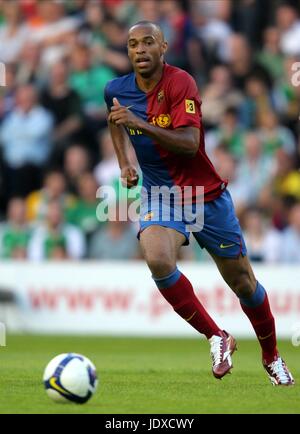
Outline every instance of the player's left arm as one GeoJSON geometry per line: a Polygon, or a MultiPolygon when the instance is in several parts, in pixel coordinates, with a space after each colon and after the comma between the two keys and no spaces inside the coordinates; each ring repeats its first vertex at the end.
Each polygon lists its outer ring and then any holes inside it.
{"type": "Polygon", "coordinates": [[[183,83],[181,87],[178,86],[173,88],[173,94],[170,95],[171,100],[170,113],[174,130],[170,130],[155,126],[146,122],[132,113],[129,108],[113,106],[109,117],[109,121],[118,125],[123,125],[129,128],[140,130],[146,135],[150,137],[161,145],[165,149],[172,152],[189,156],[193,156],[198,152],[200,141],[200,101],[197,86],[190,76],[186,74],[181,82],[183,83]],[[190,102],[191,106],[187,106],[190,102]]]}
{"type": "Polygon", "coordinates": [[[189,156],[193,156],[198,152],[200,137],[200,130],[194,127],[183,127],[173,130],[169,130],[154,126],[146,122],[142,119],[134,115],[134,114],[124,107],[119,108],[114,110],[114,106],[109,116],[109,121],[117,125],[122,125],[134,129],[139,130],[146,135],[150,137],[161,145],[165,149],[172,152],[189,156]]]}

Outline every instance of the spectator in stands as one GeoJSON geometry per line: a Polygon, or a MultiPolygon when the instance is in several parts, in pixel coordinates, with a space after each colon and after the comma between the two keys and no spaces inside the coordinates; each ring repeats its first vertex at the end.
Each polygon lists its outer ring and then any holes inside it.
{"type": "Polygon", "coordinates": [[[115,181],[119,179],[120,175],[120,170],[119,166],[114,149],[113,143],[111,137],[111,135],[108,129],[105,129],[99,136],[99,149],[101,157],[101,160],[95,168],[94,172],[97,182],[99,186],[104,185],[114,185],[115,181]]]}
{"type": "Polygon", "coordinates": [[[253,129],[260,122],[262,117],[266,111],[271,112],[273,109],[274,102],[273,102],[271,93],[265,80],[258,76],[254,75],[250,75],[245,82],[246,97],[243,103],[240,108],[240,118],[243,125],[249,129],[253,129]]]}
{"type": "Polygon", "coordinates": [[[247,209],[244,215],[243,222],[244,235],[247,245],[248,254],[251,261],[272,263],[280,261],[282,242],[282,236],[280,232],[272,227],[270,220],[266,218],[266,217],[259,208],[252,207],[254,208],[247,209]]]}
{"type": "Polygon", "coordinates": [[[5,216],[8,198],[6,188],[6,179],[3,161],[2,159],[1,152],[0,153],[0,223],[5,217],[3,216],[5,216]]]}
{"type": "Polygon", "coordinates": [[[82,145],[78,144],[74,144],[66,150],[64,158],[64,172],[66,177],[67,183],[67,191],[77,196],[79,195],[78,190],[78,184],[80,177],[91,170],[91,157],[89,151],[82,145]]]}
{"type": "Polygon", "coordinates": [[[86,250],[86,246],[84,236],[78,228],[64,222],[63,211],[60,202],[56,200],[52,200],[48,204],[45,222],[40,224],[33,232],[28,251],[29,257],[31,260],[38,261],[49,259],[81,259],[85,256],[86,250]]]}
{"type": "Polygon", "coordinates": [[[187,50],[188,41],[193,33],[191,20],[189,16],[183,8],[183,6],[181,2],[177,0],[162,0],[160,3],[160,9],[161,17],[160,24],[165,34],[166,39],[168,42],[168,50],[166,54],[166,61],[171,64],[175,64],[179,67],[183,68],[187,68],[189,59],[181,54],[187,50]]]}
{"type": "Polygon", "coordinates": [[[5,67],[5,82],[6,80],[5,87],[1,88],[0,99],[0,122],[2,122],[5,117],[15,108],[16,99],[17,79],[16,75],[17,69],[15,64],[7,64],[5,67]]]}
{"type": "Polygon", "coordinates": [[[28,23],[30,28],[31,39],[42,46],[42,51],[41,62],[44,67],[49,67],[58,61],[64,58],[68,53],[70,49],[69,42],[74,32],[76,32],[81,22],[75,17],[65,15],[65,11],[63,1],[43,0],[38,3],[38,15],[30,19],[28,23]]]}
{"type": "Polygon", "coordinates": [[[115,73],[124,74],[131,70],[126,48],[127,38],[127,30],[123,20],[119,21],[114,18],[107,19],[103,6],[99,3],[89,2],[86,7],[86,22],[81,31],[81,38],[90,46],[95,62],[103,63],[113,69],[115,73]]]}
{"type": "Polygon", "coordinates": [[[31,17],[36,15],[37,11],[37,0],[18,0],[20,4],[22,11],[23,15],[27,18],[25,19],[30,19],[31,17]]]}
{"type": "Polygon", "coordinates": [[[87,173],[82,175],[78,181],[78,188],[79,196],[78,200],[74,202],[73,206],[68,210],[67,215],[67,221],[81,229],[81,230],[85,235],[87,240],[89,240],[92,234],[99,228],[100,224],[97,218],[97,207],[99,203],[97,196],[98,185],[92,173],[87,173]]]}
{"type": "Polygon", "coordinates": [[[246,38],[251,46],[254,47],[258,46],[261,42],[262,21],[266,16],[268,12],[267,9],[267,1],[255,0],[240,0],[236,2],[231,1],[232,9],[231,23],[236,31],[243,34],[246,38]]]}
{"type": "Polygon", "coordinates": [[[70,85],[79,95],[81,99],[83,109],[88,119],[103,123],[104,126],[106,118],[106,107],[104,99],[104,89],[107,82],[115,77],[115,75],[111,69],[103,65],[93,65],[91,50],[86,45],[77,45],[73,50],[71,56],[71,65],[72,69],[70,77],[70,85]]]}
{"type": "Polygon", "coordinates": [[[281,51],[280,46],[280,34],[279,30],[275,27],[269,27],[264,31],[263,40],[263,46],[261,50],[257,54],[256,58],[258,63],[263,66],[274,80],[280,79],[284,72],[284,57],[281,51]]]}
{"type": "Polygon", "coordinates": [[[276,160],[275,175],[272,183],[274,194],[282,197],[287,196],[293,197],[298,200],[300,200],[300,172],[296,169],[295,164],[295,160],[292,155],[287,154],[285,150],[279,149],[276,153],[276,160]]]}
{"type": "Polygon", "coordinates": [[[84,22],[80,30],[80,37],[85,43],[91,47],[95,45],[104,47],[106,42],[105,37],[103,33],[103,24],[105,21],[105,13],[103,8],[100,2],[88,2],[84,10],[84,22]]]}
{"type": "Polygon", "coordinates": [[[205,54],[205,59],[210,66],[215,62],[224,59],[224,53],[228,44],[229,37],[232,33],[232,29],[230,24],[231,6],[232,6],[230,0],[217,0],[213,1],[207,0],[190,0],[192,21],[194,26],[194,35],[203,46],[205,54]]]}
{"type": "Polygon", "coordinates": [[[273,92],[275,104],[275,107],[282,120],[283,124],[291,129],[296,134],[298,130],[297,129],[299,123],[300,103],[300,86],[293,86],[293,76],[294,72],[293,67],[294,63],[300,60],[296,57],[286,57],[284,63],[284,73],[279,81],[278,80],[274,87],[273,92]]]}
{"type": "Polygon", "coordinates": [[[105,15],[114,19],[118,21],[122,21],[128,23],[133,15],[137,16],[136,15],[136,11],[138,4],[143,2],[139,2],[136,0],[102,0],[101,5],[104,11],[105,15]]]}
{"type": "Polygon", "coordinates": [[[225,22],[229,22],[230,20],[232,8],[232,4],[231,0],[216,0],[212,3],[211,0],[189,0],[190,6],[190,14],[197,13],[201,16],[207,21],[211,21],[215,22],[218,21],[225,22]]]}
{"type": "Polygon", "coordinates": [[[110,218],[106,225],[102,228],[92,237],[89,250],[89,258],[93,259],[110,260],[129,260],[138,259],[141,257],[138,243],[136,236],[136,230],[130,221],[120,221],[118,211],[115,212],[114,209],[110,209],[110,218]]]}
{"type": "Polygon", "coordinates": [[[4,0],[0,0],[0,25],[1,27],[4,23],[3,7],[4,0]]]}
{"type": "Polygon", "coordinates": [[[65,6],[66,12],[68,16],[76,17],[81,22],[83,22],[85,17],[85,9],[86,5],[90,3],[88,0],[74,0],[71,2],[65,2],[65,6]]]}
{"type": "Polygon", "coordinates": [[[258,202],[261,193],[266,184],[268,184],[272,178],[273,172],[273,167],[274,163],[272,158],[268,155],[264,155],[262,144],[262,142],[259,136],[256,132],[248,132],[245,136],[243,145],[244,151],[244,156],[239,162],[237,167],[236,182],[239,185],[243,185],[247,188],[244,189],[244,201],[247,206],[253,205],[258,202]]]}
{"type": "Polygon", "coordinates": [[[25,201],[21,198],[12,198],[8,204],[7,219],[6,223],[2,224],[0,228],[0,257],[7,259],[27,259],[27,250],[31,234],[31,230],[26,219],[26,210],[25,201]]]}
{"type": "Polygon", "coordinates": [[[300,54],[300,48],[298,42],[300,39],[300,22],[299,15],[296,9],[292,6],[286,3],[279,6],[276,12],[276,24],[280,32],[280,45],[282,52],[286,55],[291,56],[300,54]]]}
{"type": "Polygon", "coordinates": [[[238,110],[233,107],[229,107],[222,116],[220,124],[216,129],[211,130],[206,133],[206,151],[210,157],[213,151],[217,146],[224,145],[229,152],[237,159],[241,158],[244,154],[244,142],[245,130],[239,121],[238,114],[238,110]]]}
{"type": "Polygon", "coordinates": [[[5,23],[0,29],[0,61],[6,63],[10,63],[17,62],[21,51],[23,46],[29,35],[29,29],[24,23],[22,19],[22,15],[19,2],[15,0],[11,0],[4,3],[4,15],[5,23]]]}
{"type": "Polygon", "coordinates": [[[300,264],[300,247],[299,249],[300,243],[300,203],[295,204],[290,211],[289,220],[290,226],[284,231],[282,244],[281,249],[282,254],[281,258],[283,262],[296,263],[300,264]]]}
{"type": "Polygon", "coordinates": [[[266,83],[270,83],[271,79],[266,69],[255,61],[251,47],[245,36],[237,33],[236,34],[232,34],[228,40],[228,46],[224,53],[222,60],[228,64],[232,74],[234,87],[241,91],[244,91],[249,75],[259,77],[266,83]]]}
{"type": "Polygon", "coordinates": [[[203,118],[205,123],[210,126],[217,126],[221,120],[223,115],[229,107],[238,107],[241,103],[243,99],[242,95],[233,87],[231,73],[228,67],[224,65],[218,65],[211,70],[210,77],[208,84],[204,89],[202,93],[202,99],[203,103],[202,108],[203,118]]]}
{"type": "Polygon", "coordinates": [[[263,208],[273,213],[273,223],[278,229],[282,230],[287,226],[288,214],[291,207],[296,202],[300,200],[300,175],[299,170],[296,170],[296,162],[292,155],[287,154],[284,149],[278,149],[275,154],[274,171],[272,178],[263,190],[260,196],[259,203],[263,208]]]}
{"type": "Polygon", "coordinates": [[[41,183],[41,171],[48,160],[52,148],[51,137],[53,122],[51,114],[39,105],[35,88],[31,85],[22,86],[17,90],[16,101],[16,108],[5,118],[0,129],[0,139],[3,150],[3,156],[7,171],[8,190],[10,195],[19,195],[24,197],[32,191],[40,187],[41,183]]]}
{"type": "Polygon", "coordinates": [[[24,85],[30,83],[34,85],[39,89],[45,85],[46,79],[46,70],[41,66],[40,59],[42,50],[39,44],[34,42],[30,40],[26,40],[24,44],[22,51],[21,51],[17,69],[17,81],[20,85],[24,85]]]}
{"type": "Polygon", "coordinates": [[[47,86],[44,90],[41,96],[41,104],[52,113],[55,123],[55,127],[53,132],[54,148],[54,161],[62,162],[63,152],[70,143],[75,140],[76,136],[83,124],[80,99],[78,94],[68,86],[68,69],[65,63],[61,61],[57,63],[52,67],[50,75],[50,80],[47,86]]]}
{"type": "Polygon", "coordinates": [[[54,169],[47,172],[44,177],[43,189],[33,192],[28,196],[26,201],[27,211],[27,219],[34,222],[38,221],[40,222],[45,219],[49,202],[55,200],[59,201],[65,215],[74,204],[76,198],[66,192],[66,180],[63,172],[59,170],[54,169]]]}
{"type": "Polygon", "coordinates": [[[140,20],[147,20],[155,22],[159,22],[160,20],[160,11],[156,0],[149,0],[145,1],[139,1],[137,2],[138,14],[138,18],[135,22],[139,21],[140,20]]]}
{"type": "MultiPolygon", "coordinates": [[[[100,153],[102,156],[100,163],[95,167],[94,172],[95,177],[99,186],[108,186],[113,187],[116,194],[117,200],[123,201],[123,199],[130,200],[128,197],[129,190],[123,186],[120,177],[120,170],[114,149],[113,143],[108,128],[101,133],[99,137],[100,153]]],[[[129,147],[128,154],[131,162],[138,168],[138,165],[135,153],[133,147],[129,147]]],[[[135,190],[131,189],[131,195],[135,191],[136,195],[130,197],[134,199],[138,197],[140,192],[140,188],[142,184],[142,177],[140,173],[139,183],[135,190]]]]}
{"type": "Polygon", "coordinates": [[[279,124],[279,119],[277,114],[273,111],[266,111],[261,113],[258,123],[259,130],[258,131],[263,144],[263,149],[264,153],[273,156],[277,150],[282,148],[290,155],[294,156],[296,151],[296,143],[295,138],[293,134],[289,129],[284,126],[279,124]]]}
{"type": "Polygon", "coordinates": [[[116,74],[120,75],[128,73],[131,71],[131,64],[130,64],[127,52],[127,43],[128,29],[126,25],[122,22],[118,21],[114,19],[106,19],[104,23],[103,30],[106,40],[106,47],[101,56],[100,52],[96,58],[101,63],[103,63],[111,68],[116,74]]]}
{"type": "Polygon", "coordinates": [[[251,189],[251,185],[248,181],[247,184],[239,182],[238,178],[237,167],[238,169],[237,160],[222,146],[218,146],[215,150],[213,154],[213,162],[216,169],[220,176],[224,179],[228,179],[228,188],[233,200],[238,217],[247,206],[247,198],[251,189]]]}

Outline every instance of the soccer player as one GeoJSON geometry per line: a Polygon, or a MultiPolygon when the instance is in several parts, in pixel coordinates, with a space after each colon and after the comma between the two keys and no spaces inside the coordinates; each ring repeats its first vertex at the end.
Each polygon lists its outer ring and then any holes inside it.
{"type": "Polygon", "coordinates": [[[152,197],[152,187],[168,186],[192,187],[192,201],[195,205],[197,201],[196,186],[204,186],[204,229],[192,233],[200,246],[208,250],[224,279],[240,300],[241,307],[250,320],[261,346],[263,364],[273,385],[293,385],[294,379],[277,351],[275,324],[265,289],[256,279],[248,259],[245,244],[226,182],[219,177],[205,152],[203,126],[201,120],[201,104],[196,83],[188,73],[165,63],[164,58],[167,46],[162,30],[154,23],[143,21],[131,27],[128,37],[128,54],[134,70],[131,74],[115,79],[108,83],[105,90],[105,98],[109,110],[108,121],[121,172],[121,178],[126,180],[129,189],[138,183],[138,174],[128,155],[128,136],[135,149],[143,176],[143,187],[149,194],[142,198],[139,236],[143,253],[159,291],[181,317],[209,340],[211,349],[213,375],[219,380],[233,368],[231,356],[236,348],[235,338],[219,327],[210,316],[196,296],[188,278],[181,273],[176,264],[179,249],[188,243],[190,233],[184,220],[176,218],[180,204],[173,200],[169,201],[170,219],[163,218],[160,200],[152,197]]]}

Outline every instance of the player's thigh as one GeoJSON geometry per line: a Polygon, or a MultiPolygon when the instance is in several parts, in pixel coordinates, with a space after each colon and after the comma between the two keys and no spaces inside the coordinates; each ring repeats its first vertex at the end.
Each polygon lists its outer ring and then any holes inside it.
{"type": "Polygon", "coordinates": [[[155,276],[159,277],[163,277],[167,274],[172,272],[175,268],[179,250],[186,240],[186,238],[182,233],[170,228],[157,225],[151,225],[143,230],[140,235],[140,241],[142,252],[149,267],[155,276]]]}
{"type": "Polygon", "coordinates": [[[220,197],[211,202],[205,203],[204,210],[204,225],[201,231],[192,233],[201,248],[205,248],[211,253],[220,257],[235,259],[240,255],[246,256],[247,252],[245,243],[239,221],[235,213],[234,205],[230,194],[226,189],[220,197]]]}
{"type": "Polygon", "coordinates": [[[222,257],[210,252],[210,254],[214,260],[223,278],[232,290],[240,297],[247,297],[251,296],[254,292],[256,288],[257,281],[255,276],[251,265],[247,256],[240,255],[239,257],[235,258],[230,258],[222,257]]]}

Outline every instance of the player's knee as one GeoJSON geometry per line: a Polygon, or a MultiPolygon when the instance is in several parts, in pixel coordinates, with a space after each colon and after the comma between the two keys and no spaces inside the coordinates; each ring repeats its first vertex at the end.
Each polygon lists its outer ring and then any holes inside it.
{"type": "Polygon", "coordinates": [[[176,266],[174,262],[168,255],[160,254],[159,256],[155,257],[147,258],[147,264],[151,271],[153,276],[160,278],[164,277],[173,272],[176,266]]]}

